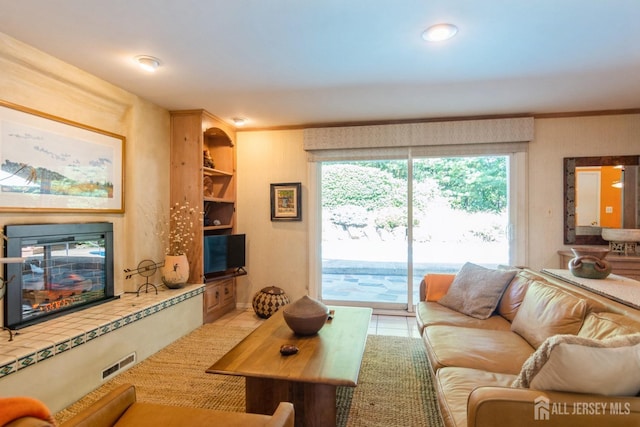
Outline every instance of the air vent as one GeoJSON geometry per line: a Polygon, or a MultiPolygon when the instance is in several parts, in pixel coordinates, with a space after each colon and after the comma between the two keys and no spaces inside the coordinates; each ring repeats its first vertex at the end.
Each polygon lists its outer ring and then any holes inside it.
{"type": "Polygon", "coordinates": [[[125,357],[116,363],[113,364],[106,368],[102,372],[102,381],[106,380],[114,376],[118,373],[127,368],[131,365],[135,364],[136,360],[136,353],[132,353],[125,357]]]}

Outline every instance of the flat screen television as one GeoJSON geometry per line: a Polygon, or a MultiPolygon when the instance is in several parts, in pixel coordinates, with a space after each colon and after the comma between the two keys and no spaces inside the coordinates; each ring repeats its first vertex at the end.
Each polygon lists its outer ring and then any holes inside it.
{"type": "Polygon", "coordinates": [[[244,271],[245,262],[245,250],[246,238],[245,234],[231,234],[227,235],[204,235],[204,272],[205,278],[213,278],[231,272],[232,269],[234,273],[244,271]]]}

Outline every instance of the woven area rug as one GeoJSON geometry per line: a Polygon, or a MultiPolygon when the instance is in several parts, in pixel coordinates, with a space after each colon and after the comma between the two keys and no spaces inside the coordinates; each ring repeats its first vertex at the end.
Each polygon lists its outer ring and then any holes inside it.
{"type": "MultiPolygon", "coordinates": [[[[136,386],[137,400],[146,402],[189,407],[197,407],[240,412],[245,410],[244,381],[242,377],[208,374],[204,371],[248,334],[253,329],[206,324],[117,376],[69,407],[56,414],[56,419],[60,424],[120,384],[131,383],[136,386]]],[[[338,427],[397,427],[441,427],[442,423],[438,408],[429,367],[421,341],[414,338],[369,335],[361,368],[358,386],[354,388],[342,387],[338,388],[338,427]]]]}

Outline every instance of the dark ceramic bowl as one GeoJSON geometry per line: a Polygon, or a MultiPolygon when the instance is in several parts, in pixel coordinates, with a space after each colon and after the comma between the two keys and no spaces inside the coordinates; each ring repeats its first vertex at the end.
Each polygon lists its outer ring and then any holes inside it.
{"type": "Polygon", "coordinates": [[[328,308],[323,303],[305,296],[292,304],[287,305],[282,309],[285,322],[294,333],[304,336],[317,334],[325,324],[328,318],[329,312],[328,308]]]}

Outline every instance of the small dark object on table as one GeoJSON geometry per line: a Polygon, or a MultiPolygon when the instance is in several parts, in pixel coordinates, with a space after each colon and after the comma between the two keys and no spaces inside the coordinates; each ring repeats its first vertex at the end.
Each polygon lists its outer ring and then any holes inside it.
{"type": "Polygon", "coordinates": [[[282,345],[280,349],[280,353],[285,356],[296,354],[299,350],[298,346],[286,344],[282,345]]]}

